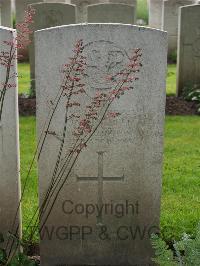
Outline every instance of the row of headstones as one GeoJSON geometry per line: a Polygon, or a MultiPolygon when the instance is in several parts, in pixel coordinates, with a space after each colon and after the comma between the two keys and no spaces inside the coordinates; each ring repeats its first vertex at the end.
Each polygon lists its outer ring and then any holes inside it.
{"type": "Polygon", "coordinates": [[[149,0],[149,25],[152,27],[166,31],[167,31],[168,35],[168,56],[173,55],[173,57],[177,55],[177,96],[182,96],[184,88],[189,87],[193,88],[196,85],[200,84],[200,77],[199,73],[200,67],[200,34],[199,5],[200,1],[192,0],[163,0],[165,1],[157,0],[149,0]],[[195,13],[191,17],[190,10],[195,13]],[[190,15],[185,17],[185,13],[190,15]]]}
{"type": "MultiPolygon", "coordinates": [[[[86,83],[90,85],[87,91],[91,98],[97,90],[100,83],[103,91],[108,89],[107,85],[102,76],[117,73],[127,64],[133,48],[142,48],[143,53],[142,60],[144,65],[138,82],[134,90],[129,91],[127,95],[117,101],[110,111],[116,110],[122,114],[116,121],[107,121],[80,156],[68,181],[61,192],[46,225],[40,244],[42,266],[73,265],[149,265],[152,252],[149,235],[159,225],[160,207],[163,129],[165,110],[165,81],[167,65],[167,33],[156,30],[127,25],[101,24],[88,24],[83,25],[71,25],[42,30],[35,34],[37,106],[37,119],[38,139],[46,120],[53,107],[49,104],[59,91],[61,76],[59,69],[72,55],[73,47],[77,40],[82,39],[86,48],[86,54],[88,59],[86,83]],[[80,212],[80,208],[95,206],[99,204],[98,200],[103,202],[109,209],[103,213],[101,222],[97,222],[96,213],[87,217],[84,212],[80,212]],[[141,240],[139,236],[135,239],[131,239],[131,230],[144,232],[141,240]],[[110,233],[109,238],[104,238],[104,231],[105,227],[110,233]],[[54,233],[48,238],[47,230],[54,233]],[[74,208],[73,214],[67,214],[74,208]],[[122,204],[124,209],[122,214],[122,204]]],[[[17,100],[17,90],[9,89],[6,96],[0,130],[0,192],[1,196],[0,207],[0,232],[10,232],[18,205],[20,196],[19,181],[19,142],[17,100]]],[[[59,139],[49,133],[39,160],[39,180],[40,202],[42,202],[50,181],[60,143],[59,139]]],[[[50,130],[58,135],[62,132],[66,106],[62,104],[56,111],[51,123],[50,130]]],[[[0,27],[0,42],[7,40],[11,41],[15,36],[15,30],[0,27]]],[[[4,82],[5,69],[0,65],[0,82],[4,82]]],[[[64,145],[71,147],[69,136],[64,145]]],[[[20,215],[18,214],[17,224],[20,230],[20,215]]],[[[13,66],[17,72],[17,61],[13,66]]],[[[11,82],[17,82],[16,75],[11,82]]],[[[8,49],[5,44],[1,49],[8,49]]]]}
{"type": "MultiPolygon", "coordinates": [[[[115,123],[105,124],[88,149],[84,151],[77,163],[72,175],[63,190],[47,223],[47,229],[54,234],[51,239],[43,235],[41,242],[41,257],[43,266],[52,266],[64,264],[131,265],[139,264],[144,265],[150,264],[151,248],[147,233],[142,240],[130,238],[134,234],[131,230],[136,230],[137,224],[143,233],[145,227],[148,232],[159,224],[160,208],[163,126],[165,107],[165,85],[167,49],[167,36],[165,32],[152,29],[125,25],[100,25],[80,25],[66,26],[43,30],[36,33],[36,63],[37,113],[38,135],[39,136],[48,114],[52,108],[49,104],[58,92],[60,78],[59,67],[65,63],[65,58],[69,58],[75,42],[81,38],[87,45],[87,53],[90,60],[88,78],[92,93],[97,89],[95,84],[102,83],[101,77],[103,73],[109,74],[106,62],[112,59],[111,66],[121,65],[116,63],[120,53],[120,63],[126,62],[129,52],[133,47],[142,48],[143,52],[143,68],[135,90],[117,102],[115,109],[123,114],[115,123]],[[128,207],[132,207],[136,201],[139,205],[139,212],[133,216],[131,212],[120,218],[115,216],[110,213],[103,217],[103,224],[113,231],[110,239],[103,239],[93,238],[89,235],[90,229],[94,232],[99,229],[94,216],[90,218],[76,213],[69,215],[65,213],[80,204],[96,204],[100,194],[103,198],[103,203],[129,203],[128,207]],[[104,173],[103,168],[106,176],[112,176],[107,183],[99,173],[104,173]],[[87,240],[81,239],[82,230],[86,230],[87,240]],[[77,176],[85,178],[83,182],[77,182],[77,176]],[[66,212],[61,208],[66,201],[66,212]],[[98,185],[98,178],[101,185],[103,179],[103,187],[98,185]],[[118,182],[116,177],[124,176],[118,182]]],[[[19,175],[19,146],[17,94],[17,90],[11,89],[7,92],[0,129],[0,192],[1,196],[0,211],[0,232],[6,232],[10,231],[19,201],[20,196],[19,175]]],[[[199,28],[200,5],[194,6],[181,7],[181,19],[180,36],[182,41],[178,44],[183,54],[179,59],[181,68],[179,73],[186,73],[185,78],[195,73],[198,80],[200,67],[199,60],[199,28]],[[195,54],[194,68],[189,67],[188,60],[192,60],[191,53],[195,54]]],[[[49,135],[39,162],[40,196],[41,202],[48,186],[55,160],[59,139],[49,135]]],[[[65,106],[61,106],[55,115],[56,119],[52,120],[51,132],[62,133],[65,106]]],[[[6,50],[6,45],[1,43],[15,37],[15,30],[0,28],[1,49],[6,50]]],[[[4,81],[5,69],[0,65],[0,80],[2,85],[4,81]]],[[[16,76],[10,82],[17,83],[16,76]]],[[[20,216],[18,212],[18,224],[20,224],[20,216]]],[[[17,72],[17,61],[14,67],[17,72]]]]}
{"type": "MultiPolygon", "coordinates": [[[[199,82],[198,74],[199,64],[199,52],[198,44],[199,33],[198,29],[199,25],[197,18],[197,23],[188,24],[190,35],[194,37],[189,39],[191,44],[190,47],[194,47],[190,51],[182,48],[185,44],[183,37],[182,26],[182,19],[178,15],[180,6],[184,6],[184,3],[194,3],[194,1],[185,1],[177,2],[175,6],[167,3],[171,1],[164,1],[164,14],[171,14],[171,16],[164,15],[165,20],[162,29],[168,31],[168,54],[177,50],[176,42],[178,45],[178,70],[177,95],[181,95],[184,87],[189,84],[191,86],[199,82]],[[195,62],[195,64],[191,63],[188,68],[188,62],[195,62]],[[184,70],[181,70],[187,68],[187,75],[184,70]],[[178,23],[180,26],[180,30],[178,30],[178,23]],[[183,62],[183,58],[188,59],[183,62]]],[[[74,5],[64,4],[41,3],[32,5],[36,11],[33,27],[33,31],[60,25],[74,24],[76,20],[75,9],[74,5]]],[[[127,5],[110,4],[110,15],[106,19],[101,15],[108,12],[107,4],[91,5],[91,12],[93,19],[89,22],[112,22],[133,23],[133,7],[127,5]],[[117,8],[113,10],[113,5],[117,8]]],[[[33,93],[35,89],[35,70],[34,39],[32,35],[32,42],[30,46],[30,55],[31,77],[31,86],[33,93]]],[[[194,8],[198,8],[197,4],[194,8]]]]}
{"type": "MultiPolygon", "coordinates": [[[[67,62],[64,60],[71,57],[74,43],[82,38],[87,48],[86,52],[89,59],[87,75],[88,93],[92,97],[101,83],[101,90],[108,89],[101,76],[120,71],[128,61],[133,48],[142,48],[143,53],[142,60],[144,66],[139,80],[134,91],[130,91],[123,99],[119,99],[113,108],[123,114],[114,123],[108,120],[85,150],[80,156],[67,185],[63,189],[47,222],[45,229],[53,233],[50,238],[44,233],[40,243],[42,266],[73,265],[149,265],[152,252],[149,236],[159,225],[160,209],[163,130],[165,110],[165,81],[167,65],[167,33],[156,30],[127,25],[99,24],[71,25],[42,30],[35,34],[37,106],[37,119],[38,139],[46,120],[52,108],[49,104],[58,92],[60,85],[60,76],[59,67],[67,62]],[[98,223],[94,214],[88,217],[83,213],[78,212],[78,205],[83,208],[88,205],[96,206],[99,199],[111,209],[102,214],[102,223],[98,223]],[[131,230],[144,232],[143,236],[131,240],[131,230]],[[104,238],[104,228],[111,232],[109,238],[104,238]],[[77,211],[70,215],[66,213],[77,206],[77,211]],[[123,204],[125,210],[119,215],[123,204]]],[[[0,209],[0,232],[6,232],[10,231],[19,201],[19,152],[17,98],[17,90],[9,90],[6,99],[0,131],[0,192],[1,196],[0,209]]],[[[39,178],[40,198],[41,202],[48,187],[54,166],[59,145],[59,140],[49,134],[39,161],[39,178]]],[[[65,104],[58,108],[52,121],[50,130],[59,135],[63,127],[65,104]]],[[[15,35],[15,30],[0,28],[0,41],[9,40],[15,35]]],[[[0,77],[2,83],[5,72],[1,66],[0,77]]],[[[65,144],[70,147],[70,136],[65,144]]],[[[18,226],[20,223],[20,215],[18,215],[18,226]]],[[[17,61],[14,67],[17,72],[17,61]]]]}
{"type": "MultiPolygon", "coordinates": [[[[34,32],[38,30],[56,26],[74,24],[78,21],[79,22],[85,22],[87,21],[93,23],[115,23],[134,24],[136,16],[136,6],[132,5],[137,1],[126,0],[121,1],[127,4],[122,4],[116,2],[112,3],[111,4],[112,0],[107,1],[107,3],[101,3],[93,5],[87,5],[95,2],[93,1],[86,1],[84,2],[76,0],[71,0],[72,3],[77,3],[78,7],[72,4],[60,3],[38,3],[30,5],[35,9],[34,21],[32,29],[34,32]]],[[[34,94],[35,88],[35,69],[34,40],[34,36],[32,35],[30,48],[29,51],[29,57],[31,73],[31,89],[34,94]]],[[[101,0],[99,2],[104,2],[101,0]]],[[[94,1],[97,3],[98,1],[94,1]]]]}
{"type": "Polygon", "coordinates": [[[149,12],[149,26],[155,28],[163,30],[168,32],[168,54],[175,54],[177,50],[178,30],[179,19],[178,16],[179,12],[179,8],[182,6],[196,4],[200,3],[200,1],[198,0],[148,0],[149,12]]]}
{"type": "MultiPolygon", "coordinates": [[[[16,18],[16,22],[19,23],[23,21],[24,16],[24,12],[29,4],[40,3],[38,2],[57,3],[61,3],[70,4],[74,5],[74,9],[76,6],[76,14],[75,19],[76,23],[89,22],[102,22],[106,22],[111,15],[111,22],[124,22],[131,23],[135,22],[136,14],[137,0],[85,0],[87,1],[79,0],[21,0],[15,0],[16,18]],[[102,5],[94,7],[89,6],[95,4],[124,4],[124,6],[120,5],[121,6],[111,6],[107,5],[107,6],[102,5]],[[126,13],[127,11],[128,18],[126,18],[126,13]]],[[[12,0],[0,0],[0,25],[7,27],[12,27],[12,0]]]]}

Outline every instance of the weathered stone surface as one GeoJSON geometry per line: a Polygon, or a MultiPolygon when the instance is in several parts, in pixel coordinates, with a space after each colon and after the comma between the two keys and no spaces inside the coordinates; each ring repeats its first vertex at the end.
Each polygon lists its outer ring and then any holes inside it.
{"type": "Polygon", "coordinates": [[[108,3],[118,3],[130,5],[137,6],[137,0],[107,0],[108,3]]]}
{"type": "Polygon", "coordinates": [[[91,23],[119,23],[130,24],[134,24],[135,20],[135,7],[124,4],[110,3],[104,3],[106,4],[101,4],[89,5],[88,8],[88,22],[91,23]]]}
{"type": "Polygon", "coordinates": [[[135,0],[71,0],[71,3],[76,5],[77,7],[77,13],[76,18],[77,16],[76,22],[79,23],[87,22],[88,17],[87,13],[87,9],[88,5],[98,4],[107,3],[116,3],[127,4],[135,7],[135,13],[134,17],[136,18],[137,1],[135,0]]]}
{"type": "Polygon", "coordinates": [[[43,2],[43,0],[16,0],[16,23],[20,23],[24,21],[24,18],[25,12],[27,9],[28,5],[40,2],[43,2]]]}
{"type": "Polygon", "coordinates": [[[43,0],[43,2],[52,3],[64,3],[71,4],[71,0],[43,0]]]}
{"type": "Polygon", "coordinates": [[[76,5],[76,22],[79,23],[83,23],[87,22],[87,6],[93,4],[102,3],[100,2],[105,2],[105,3],[109,1],[107,0],[83,0],[85,1],[81,0],[71,0],[71,3],[75,5],[76,5]]]}
{"type": "Polygon", "coordinates": [[[177,48],[177,44],[178,26],[178,17],[179,7],[186,5],[188,5],[195,4],[196,0],[165,0],[163,1],[162,16],[162,28],[163,30],[168,32],[168,54],[170,54],[176,52],[177,48]]]}
{"type": "MultiPolygon", "coordinates": [[[[18,93],[17,88],[11,88],[6,91],[5,98],[3,106],[2,118],[0,122],[0,193],[1,197],[0,204],[0,232],[4,234],[6,240],[8,236],[8,232],[16,232],[10,229],[16,229],[18,225],[19,227],[18,233],[21,234],[21,224],[20,209],[16,218],[16,222],[14,227],[12,227],[17,210],[20,198],[19,177],[19,137],[18,104],[18,93]]],[[[10,52],[10,47],[3,43],[5,41],[11,42],[16,36],[16,31],[8,28],[0,27],[0,52],[10,52]]],[[[0,64],[0,83],[1,85],[0,90],[2,91],[3,87],[6,77],[6,69],[0,64]]],[[[17,72],[17,62],[15,61],[13,66],[11,69],[11,76],[17,72]]],[[[17,77],[10,78],[10,84],[17,84],[17,77]]]]}
{"type": "MultiPolygon", "coordinates": [[[[31,26],[31,27],[33,31],[34,32],[41,29],[48,28],[56,26],[72,24],[76,23],[75,22],[75,6],[70,4],[60,3],[39,3],[35,4],[30,5],[35,9],[34,22],[31,26]]],[[[30,66],[31,74],[31,89],[34,93],[35,89],[35,63],[34,42],[34,34],[29,38],[31,39],[31,43],[29,49],[30,66]]]]}
{"type": "Polygon", "coordinates": [[[162,12],[163,0],[148,0],[149,16],[149,26],[153,28],[160,29],[161,29],[162,25],[162,12]]]}
{"type": "Polygon", "coordinates": [[[5,27],[10,27],[10,29],[13,25],[12,24],[12,15],[11,0],[0,0],[0,25],[4,26],[5,27]]]}
{"type": "Polygon", "coordinates": [[[182,7],[180,10],[179,26],[178,41],[178,49],[177,78],[177,95],[181,95],[183,91],[184,87],[188,86],[192,88],[196,85],[200,84],[200,18],[200,5],[192,5],[190,6],[182,7]]]}
{"type": "MultiPolygon", "coordinates": [[[[142,60],[143,66],[134,90],[132,90],[115,102],[110,110],[122,113],[118,118],[105,121],[94,135],[87,147],[80,155],[67,181],[61,191],[57,199],[52,212],[48,219],[41,235],[41,258],[43,266],[72,265],[149,265],[152,252],[148,234],[159,226],[163,143],[163,129],[165,109],[165,86],[167,50],[167,34],[161,31],[128,25],[114,24],[87,24],[85,25],[72,25],[43,30],[36,32],[36,62],[37,130],[39,138],[49,113],[55,105],[55,96],[59,97],[59,89],[61,84],[62,76],[59,70],[62,65],[68,63],[67,59],[71,58],[73,47],[77,40],[83,39],[85,45],[84,54],[88,59],[87,64],[87,75],[84,80],[87,85],[86,93],[89,97],[82,101],[86,104],[98,90],[107,92],[110,88],[110,82],[106,81],[105,77],[110,74],[114,75],[124,67],[132,50],[139,47],[143,52],[142,60]],[[82,208],[82,203],[85,207],[88,203],[96,206],[108,204],[109,210],[98,216],[96,212],[87,217],[86,214],[65,213],[76,207],[82,208]],[[127,202],[132,205],[127,212],[120,215],[120,203],[125,206],[127,202]],[[130,233],[140,230],[144,236],[134,238],[130,233]],[[102,228],[107,228],[109,235],[109,239],[103,239],[102,228]],[[87,235],[81,235],[81,230],[93,231],[87,235]],[[52,236],[48,240],[47,230],[52,231],[52,236]],[[110,207],[114,204],[113,213],[110,207]],[[70,230],[74,232],[70,237],[70,230]]],[[[42,204],[54,170],[60,146],[65,117],[66,100],[62,97],[53,117],[39,162],[40,204],[42,204]]],[[[63,159],[72,147],[73,132],[73,125],[68,129],[61,158],[63,159]]],[[[41,225],[44,221],[45,214],[41,220],[41,225]]]]}

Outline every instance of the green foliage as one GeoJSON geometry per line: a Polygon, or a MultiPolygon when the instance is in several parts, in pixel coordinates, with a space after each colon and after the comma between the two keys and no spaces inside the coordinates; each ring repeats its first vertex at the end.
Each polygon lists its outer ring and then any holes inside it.
{"type": "Polygon", "coordinates": [[[156,257],[151,260],[161,266],[171,266],[175,265],[182,266],[196,266],[200,264],[200,223],[197,230],[197,232],[196,236],[193,240],[188,234],[184,234],[181,240],[177,242],[175,241],[173,246],[175,251],[175,253],[173,253],[172,249],[171,251],[165,242],[160,238],[156,235],[152,235],[151,239],[153,248],[154,248],[155,252],[155,256],[156,257]]]}
{"type": "Polygon", "coordinates": [[[19,94],[23,94],[28,95],[30,94],[30,67],[29,63],[19,63],[18,66],[18,73],[19,89],[19,94]]]}
{"type": "MultiPolygon", "coordinates": [[[[8,258],[6,252],[6,250],[2,248],[0,248],[0,266],[5,266],[3,265],[12,266],[37,266],[36,263],[29,259],[25,254],[20,252],[18,253],[10,259],[10,262],[8,262],[8,258]]],[[[2,233],[0,233],[0,244],[3,244],[4,242],[4,238],[2,233]]]]}
{"type": "MultiPolygon", "coordinates": [[[[30,164],[33,155],[36,148],[36,117],[20,117],[20,141],[21,145],[20,149],[21,165],[21,172],[22,186],[24,186],[27,174],[30,164]]],[[[38,180],[37,167],[35,163],[27,185],[26,191],[24,194],[24,198],[22,203],[23,227],[23,235],[26,241],[28,231],[26,235],[26,229],[33,214],[38,205],[38,180]]],[[[33,242],[38,242],[39,238],[38,236],[33,242]]]]}
{"type": "Polygon", "coordinates": [[[168,56],[168,60],[170,64],[171,63],[176,64],[177,62],[177,51],[175,51],[171,52],[168,56]]]}
{"type": "Polygon", "coordinates": [[[16,29],[16,16],[13,16],[13,28],[16,29]]]}
{"type": "Polygon", "coordinates": [[[199,114],[200,112],[200,84],[195,84],[197,85],[191,86],[190,85],[185,87],[183,91],[183,96],[185,100],[189,101],[193,101],[197,103],[198,109],[199,114]]]}
{"type": "Polygon", "coordinates": [[[175,95],[176,93],[176,66],[175,64],[172,64],[168,65],[167,81],[166,84],[166,92],[168,96],[175,95]]]}
{"type": "MultiPolygon", "coordinates": [[[[6,263],[7,257],[5,250],[2,248],[0,248],[0,265],[4,265],[6,263]]],[[[4,242],[4,237],[2,233],[0,233],[0,244],[3,244],[4,242]]]]}
{"type": "Polygon", "coordinates": [[[170,250],[167,244],[157,235],[152,235],[151,239],[152,245],[155,251],[155,258],[154,258],[151,260],[161,266],[170,266],[177,265],[175,261],[174,260],[173,254],[172,250],[170,250]]]}
{"type": "Polygon", "coordinates": [[[198,116],[167,116],[165,127],[165,137],[164,141],[165,145],[164,154],[163,184],[162,195],[161,222],[161,237],[168,243],[170,243],[172,239],[177,240],[181,238],[183,232],[193,235],[195,234],[195,229],[200,217],[200,207],[199,209],[200,195],[199,191],[200,183],[200,166],[199,162],[200,154],[200,120],[198,116]]]}
{"type": "Polygon", "coordinates": [[[17,253],[19,254],[16,254],[8,265],[9,266],[36,266],[37,264],[33,261],[29,259],[26,255],[22,253],[17,253]]]}
{"type": "Polygon", "coordinates": [[[147,4],[147,0],[141,0],[137,1],[137,19],[143,19],[148,25],[148,11],[147,4]]]}

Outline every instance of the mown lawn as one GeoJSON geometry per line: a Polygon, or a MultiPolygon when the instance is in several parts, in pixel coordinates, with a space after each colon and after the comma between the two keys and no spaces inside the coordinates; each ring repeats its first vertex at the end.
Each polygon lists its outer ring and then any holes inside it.
{"type": "Polygon", "coordinates": [[[172,64],[168,65],[167,81],[167,87],[166,85],[167,89],[166,87],[167,94],[168,96],[173,95],[177,94],[176,93],[176,66],[175,64],[172,64]]]}
{"type": "Polygon", "coordinates": [[[197,224],[200,220],[200,144],[200,118],[197,116],[189,117],[182,117],[178,116],[176,117],[167,117],[166,121],[165,134],[164,166],[163,189],[161,223],[162,233],[165,239],[170,240],[176,238],[176,239],[185,231],[188,233],[192,233],[195,231],[197,224]]]}
{"type": "Polygon", "coordinates": [[[18,75],[19,89],[19,93],[22,94],[29,94],[30,86],[30,67],[29,63],[22,63],[18,64],[18,75]]]}
{"type": "MultiPolygon", "coordinates": [[[[199,117],[180,117],[166,117],[165,138],[164,163],[163,190],[162,199],[161,228],[162,234],[165,240],[170,241],[177,239],[185,232],[193,234],[197,224],[200,219],[200,160],[199,162],[200,154],[200,121],[199,117]]],[[[20,117],[20,124],[21,158],[21,171],[22,183],[24,184],[27,171],[36,146],[35,137],[35,117],[20,117]]],[[[36,169],[34,166],[28,185],[23,204],[23,209],[24,229],[27,225],[29,220],[37,205],[37,190],[38,186],[36,169]]]]}
{"type": "MultiPolygon", "coordinates": [[[[30,92],[30,68],[28,63],[21,63],[18,65],[19,79],[19,93],[22,94],[29,94],[30,92]]],[[[167,84],[166,88],[167,94],[168,95],[175,95],[176,93],[176,65],[174,64],[172,65],[168,65],[167,84]]]]}

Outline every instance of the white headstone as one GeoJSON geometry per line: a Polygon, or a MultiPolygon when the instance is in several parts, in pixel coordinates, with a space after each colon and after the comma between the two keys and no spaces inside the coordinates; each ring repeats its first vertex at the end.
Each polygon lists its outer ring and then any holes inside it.
{"type": "MultiPolygon", "coordinates": [[[[31,26],[33,32],[37,31],[38,30],[62,25],[75,24],[76,19],[75,18],[75,6],[70,4],[60,3],[37,3],[39,4],[34,4],[30,5],[35,9],[35,14],[33,19],[34,23],[31,26]]],[[[31,37],[31,43],[29,49],[30,68],[31,72],[31,89],[34,94],[35,88],[35,63],[34,42],[34,34],[32,34],[31,37]]]]}
{"type": "Polygon", "coordinates": [[[136,17],[137,1],[138,0],[71,0],[71,3],[76,5],[77,9],[76,18],[77,16],[76,22],[79,23],[87,22],[87,9],[88,5],[98,4],[107,3],[116,3],[127,4],[135,7],[135,16],[133,17],[136,17]]]}
{"type": "Polygon", "coordinates": [[[107,0],[108,3],[118,3],[130,5],[137,6],[137,0],[107,0]]]}
{"type": "Polygon", "coordinates": [[[135,21],[136,23],[137,15],[137,0],[108,0],[108,3],[112,3],[125,4],[130,6],[134,6],[135,10],[134,8],[135,13],[134,15],[135,21]]]}
{"type": "MultiPolygon", "coordinates": [[[[4,100],[0,99],[0,105],[3,101],[3,106],[2,117],[0,123],[0,193],[1,197],[0,204],[0,232],[4,234],[5,238],[9,237],[8,236],[8,232],[21,234],[21,225],[20,208],[17,213],[20,198],[19,161],[19,131],[18,108],[18,96],[16,72],[17,72],[17,60],[13,60],[13,65],[10,72],[10,77],[13,76],[14,77],[10,78],[9,84],[16,85],[16,89],[15,87],[8,88],[5,92],[5,96],[4,100]],[[13,223],[16,217],[15,223],[13,228],[13,223]],[[18,226],[19,230],[16,230],[18,226]]],[[[13,42],[16,37],[16,33],[15,30],[8,28],[0,27],[0,53],[5,52],[10,52],[10,46],[6,45],[3,41],[13,42]]],[[[3,91],[3,84],[6,78],[6,68],[0,64],[0,84],[1,96],[3,91]]],[[[6,240],[4,244],[7,244],[6,240]]]]}
{"type": "Polygon", "coordinates": [[[0,25],[1,25],[5,27],[10,27],[14,26],[12,24],[12,15],[11,0],[0,0],[0,25]]]}
{"type": "Polygon", "coordinates": [[[43,0],[43,2],[52,3],[64,3],[71,4],[71,0],[43,0]]]}
{"type": "MultiPolygon", "coordinates": [[[[82,100],[85,105],[97,91],[108,93],[111,83],[105,79],[107,75],[118,73],[125,67],[134,48],[141,48],[143,66],[139,74],[139,79],[132,90],[115,102],[109,111],[117,111],[121,113],[118,118],[104,121],[89,143],[87,148],[81,153],[66,183],[65,180],[68,170],[60,181],[65,183],[43,228],[41,236],[41,261],[43,266],[68,265],[150,265],[152,252],[149,236],[159,225],[162,166],[163,140],[163,131],[165,111],[165,82],[167,63],[167,34],[160,31],[136,26],[117,24],[88,24],[64,26],[39,31],[35,33],[36,51],[37,131],[39,137],[42,131],[46,132],[47,128],[42,128],[49,114],[56,103],[55,98],[61,100],[53,115],[44,146],[39,161],[39,172],[40,204],[42,204],[54,171],[61,142],[65,118],[66,102],[61,93],[60,88],[62,79],[61,66],[68,63],[73,54],[74,44],[79,40],[83,40],[87,66],[85,79],[87,96],[83,96],[82,100]],[[89,204],[96,207],[103,206],[108,209],[98,216],[96,212],[88,216],[81,211],[89,204]],[[108,237],[100,232],[107,227],[108,237]],[[48,229],[53,235],[47,236],[48,229]],[[141,229],[141,239],[137,231],[141,229]],[[122,204],[125,208],[122,214],[122,204]],[[137,237],[133,239],[136,232],[137,237]]],[[[68,128],[60,163],[58,169],[61,170],[65,158],[72,148],[73,132],[72,123],[68,128]]],[[[41,220],[42,225],[54,200],[55,194],[41,220]]]]}
{"type": "Polygon", "coordinates": [[[16,0],[16,23],[20,23],[24,21],[25,12],[27,9],[28,5],[35,3],[42,2],[43,2],[43,0],[16,0]]]}
{"type": "Polygon", "coordinates": [[[87,6],[91,4],[94,4],[104,2],[108,2],[108,0],[71,0],[71,3],[75,5],[76,5],[76,22],[79,23],[83,23],[87,22],[87,6]]]}
{"type": "MultiPolygon", "coordinates": [[[[137,0],[107,0],[108,3],[124,4],[126,5],[133,6],[135,7],[135,11],[137,11],[137,0]]],[[[136,18],[136,13],[135,16],[136,18]]]]}
{"type": "Polygon", "coordinates": [[[163,0],[148,0],[149,16],[149,26],[153,28],[160,29],[161,29],[162,25],[162,10],[163,0]]]}
{"type": "Polygon", "coordinates": [[[186,86],[191,88],[195,86],[200,84],[200,5],[193,5],[189,6],[183,7],[180,10],[180,14],[179,23],[180,21],[178,40],[178,50],[177,77],[177,95],[180,96],[186,86]]]}
{"type": "Polygon", "coordinates": [[[135,13],[135,7],[130,5],[114,3],[106,3],[104,4],[100,4],[90,5],[89,4],[87,14],[88,12],[88,20],[86,20],[90,23],[116,23],[131,24],[135,24],[135,18],[136,20],[135,13]]]}
{"type": "Polygon", "coordinates": [[[196,0],[165,0],[163,1],[162,16],[162,28],[163,30],[168,32],[168,54],[170,54],[176,52],[177,48],[177,44],[178,26],[178,17],[179,7],[186,5],[196,4],[195,3],[196,0]]]}

